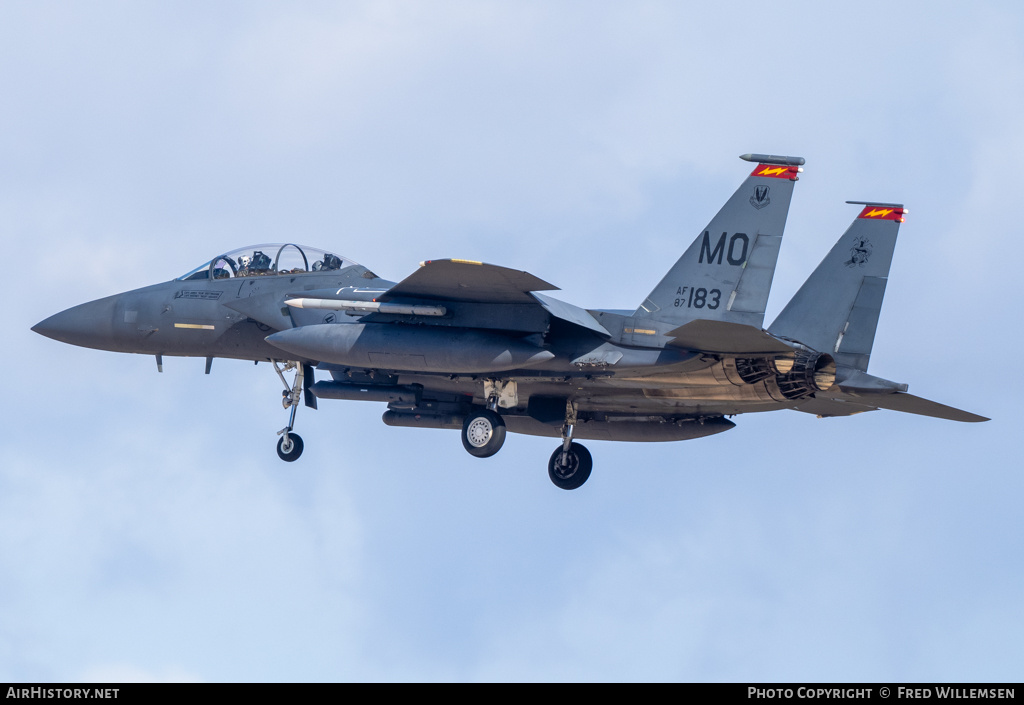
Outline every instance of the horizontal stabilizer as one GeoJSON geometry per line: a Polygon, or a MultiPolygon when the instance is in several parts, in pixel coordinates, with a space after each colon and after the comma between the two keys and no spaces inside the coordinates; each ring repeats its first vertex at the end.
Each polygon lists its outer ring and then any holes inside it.
{"type": "Polygon", "coordinates": [[[991,420],[988,418],[948,406],[903,392],[897,392],[890,394],[858,396],[855,401],[859,403],[866,403],[879,408],[956,421],[977,423],[991,420]]]}
{"type": "Polygon", "coordinates": [[[742,324],[702,319],[697,319],[671,331],[667,335],[674,338],[669,345],[698,351],[742,355],[788,353],[792,352],[793,348],[758,328],[742,324]]]}
{"type": "Polygon", "coordinates": [[[423,262],[420,268],[380,296],[377,300],[388,301],[401,297],[488,303],[537,303],[528,293],[533,291],[558,290],[556,286],[542,280],[529,273],[489,264],[465,260],[448,259],[423,262]]]}
{"type": "Polygon", "coordinates": [[[868,411],[884,409],[955,421],[976,423],[991,420],[985,417],[948,406],[903,392],[858,394],[856,393],[832,393],[818,395],[793,408],[799,411],[814,414],[821,417],[847,416],[868,411]]]}

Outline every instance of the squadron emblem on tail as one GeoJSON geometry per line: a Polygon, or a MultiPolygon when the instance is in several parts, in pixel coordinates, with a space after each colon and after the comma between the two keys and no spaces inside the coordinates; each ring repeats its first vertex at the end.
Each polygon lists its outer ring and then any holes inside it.
{"type": "Polygon", "coordinates": [[[873,247],[866,238],[856,237],[853,246],[850,250],[850,259],[845,262],[846,266],[851,268],[857,266],[863,267],[868,261],[871,255],[873,247]]]}
{"type": "Polygon", "coordinates": [[[768,196],[769,192],[769,186],[757,186],[754,191],[754,193],[749,200],[753,207],[759,210],[769,205],[772,202],[768,196]]]}

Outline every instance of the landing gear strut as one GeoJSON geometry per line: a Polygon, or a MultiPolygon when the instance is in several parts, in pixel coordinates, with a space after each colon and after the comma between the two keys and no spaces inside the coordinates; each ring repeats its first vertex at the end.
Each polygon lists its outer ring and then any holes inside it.
{"type": "Polygon", "coordinates": [[[277,445],[277,455],[286,462],[293,462],[301,456],[304,446],[302,439],[298,434],[292,432],[295,422],[297,408],[303,394],[306,370],[307,366],[295,361],[287,361],[283,368],[279,367],[277,361],[271,361],[274,368],[285,388],[282,394],[282,404],[285,409],[290,409],[288,425],[279,431],[277,435],[281,436],[277,445]],[[284,376],[284,372],[295,369],[293,384],[289,385],[284,376]]]}
{"type": "Polygon", "coordinates": [[[592,457],[589,451],[582,445],[572,441],[572,436],[577,420],[575,402],[566,401],[566,420],[562,428],[562,446],[556,449],[549,460],[548,468],[551,481],[558,487],[565,490],[577,489],[585,483],[590,476],[593,464],[592,457]]]}

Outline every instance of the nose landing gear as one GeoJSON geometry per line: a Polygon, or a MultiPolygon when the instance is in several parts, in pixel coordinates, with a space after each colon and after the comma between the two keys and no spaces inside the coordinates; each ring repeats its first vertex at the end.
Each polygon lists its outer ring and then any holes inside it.
{"type": "Polygon", "coordinates": [[[287,433],[280,438],[277,445],[277,453],[280,458],[288,463],[297,460],[300,456],[303,450],[304,446],[302,439],[298,434],[292,433],[287,433]]]}
{"type": "Polygon", "coordinates": [[[285,409],[290,409],[288,425],[279,431],[277,435],[281,436],[277,444],[277,455],[286,462],[293,462],[301,456],[304,446],[302,438],[297,434],[293,432],[298,404],[306,391],[306,405],[316,409],[315,397],[308,391],[314,375],[312,368],[308,365],[293,361],[287,361],[282,369],[276,360],[271,362],[285,388],[282,394],[282,404],[285,409]],[[295,373],[293,382],[290,386],[285,378],[284,373],[294,369],[295,373]]]}

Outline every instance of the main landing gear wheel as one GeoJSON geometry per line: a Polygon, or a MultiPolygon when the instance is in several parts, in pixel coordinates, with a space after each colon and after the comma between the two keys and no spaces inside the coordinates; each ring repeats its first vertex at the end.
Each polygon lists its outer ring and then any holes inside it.
{"type": "Polygon", "coordinates": [[[462,441],[465,448],[471,455],[482,458],[489,457],[498,452],[504,443],[506,435],[506,426],[500,416],[493,411],[486,409],[472,411],[464,421],[462,432],[462,441]]]}
{"type": "Polygon", "coordinates": [[[304,445],[300,436],[290,432],[289,434],[282,436],[277,445],[277,453],[280,458],[287,462],[292,462],[298,459],[301,455],[303,451],[304,445]]]}
{"type": "Polygon", "coordinates": [[[560,445],[555,451],[550,458],[548,467],[550,480],[558,487],[564,490],[571,490],[576,489],[583,485],[590,476],[593,464],[590,452],[583,446],[573,441],[566,452],[560,445]]]}

